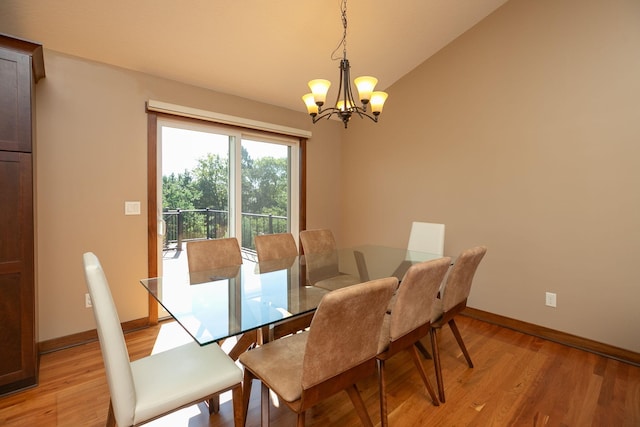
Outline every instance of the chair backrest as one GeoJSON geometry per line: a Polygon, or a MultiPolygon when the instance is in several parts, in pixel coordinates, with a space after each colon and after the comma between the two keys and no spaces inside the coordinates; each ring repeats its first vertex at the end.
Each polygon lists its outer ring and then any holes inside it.
{"type": "Polygon", "coordinates": [[[385,278],[354,285],[339,289],[326,294],[321,301],[311,323],[303,362],[302,389],[307,389],[362,363],[375,357],[382,324],[388,303],[398,283],[397,278],[385,278]]]}
{"type": "Polygon", "coordinates": [[[316,229],[314,230],[305,230],[300,232],[300,239],[305,258],[305,262],[308,280],[312,284],[339,275],[338,255],[336,243],[332,231],[327,229],[316,229]]]}
{"type": "Polygon", "coordinates": [[[328,229],[316,229],[314,230],[305,230],[300,232],[300,238],[302,247],[305,254],[325,253],[335,251],[337,248],[333,233],[328,229]]]}
{"type": "Polygon", "coordinates": [[[212,239],[186,242],[188,267],[190,272],[210,270],[222,267],[237,266],[242,264],[242,256],[239,244],[237,238],[234,237],[230,238],[212,239]]]}
{"type": "Polygon", "coordinates": [[[410,251],[417,251],[441,255],[445,254],[444,253],[445,225],[436,223],[414,222],[413,221],[407,248],[410,251]]]}
{"type": "Polygon", "coordinates": [[[442,308],[445,313],[468,298],[475,273],[480,262],[483,258],[487,250],[487,246],[479,246],[465,250],[458,256],[447,278],[446,284],[441,291],[442,308]]]}
{"type": "Polygon", "coordinates": [[[90,295],[109,388],[114,415],[118,425],[123,426],[133,424],[136,401],[136,393],[127,349],[117,311],[110,290],[108,283],[98,258],[93,253],[89,252],[83,255],[83,262],[87,287],[90,295]]]}
{"type": "Polygon", "coordinates": [[[290,233],[280,233],[276,234],[271,234],[257,235],[254,239],[258,262],[270,261],[271,260],[296,257],[298,254],[298,250],[293,235],[290,233]]]}
{"type": "Polygon", "coordinates": [[[451,258],[447,257],[415,264],[410,267],[404,276],[396,293],[395,302],[391,310],[389,331],[390,341],[394,341],[411,331],[431,321],[433,304],[435,300],[440,286],[450,266],[451,258]]]}

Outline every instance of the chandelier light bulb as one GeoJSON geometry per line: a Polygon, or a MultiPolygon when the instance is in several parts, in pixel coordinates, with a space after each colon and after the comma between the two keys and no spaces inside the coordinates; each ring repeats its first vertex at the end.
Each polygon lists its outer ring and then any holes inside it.
{"type": "Polygon", "coordinates": [[[303,94],[302,98],[307,108],[308,114],[309,114],[313,117],[317,114],[319,110],[319,106],[316,104],[315,99],[313,93],[309,93],[304,95],[303,94]]]}
{"type": "Polygon", "coordinates": [[[348,99],[346,102],[346,110],[345,107],[345,100],[341,100],[337,102],[336,107],[337,110],[345,112],[343,111],[348,110],[352,110],[354,106],[352,104],[348,99]]]}
{"type": "Polygon", "coordinates": [[[357,88],[359,94],[360,100],[362,104],[366,104],[370,101],[372,93],[378,81],[375,77],[367,76],[363,76],[355,78],[354,82],[357,88]]]}
{"type": "Polygon", "coordinates": [[[382,112],[384,104],[388,96],[387,92],[377,91],[372,93],[370,102],[373,114],[377,116],[382,112]]]}
{"type": "Polygon", "coordinates": [[[315,79],[310,81],[309,81],[308,85],[313,95],[315,102],[318,106],[322,106],[326,100],[327,93],[331,84],[331,82],[327,80],[323,79],[315,79]]]}

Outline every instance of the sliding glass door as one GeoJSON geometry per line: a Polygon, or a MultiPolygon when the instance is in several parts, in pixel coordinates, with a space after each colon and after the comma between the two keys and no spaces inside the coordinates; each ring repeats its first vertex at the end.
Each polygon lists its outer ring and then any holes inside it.
{"type": "Polygon", "coordinates": [[[290,232],[297,238],[299,211],[299,140],[258,133],[244,133],[239,130],[192,121],[160,118],[157,123],[156,168],[157,219],[158,231],[157,235],[158,275],[179,277],[183,281],[188,281],[185,244],[192,240],[237,237],[247,258],[252,259],[255,235],[290,232]]]}

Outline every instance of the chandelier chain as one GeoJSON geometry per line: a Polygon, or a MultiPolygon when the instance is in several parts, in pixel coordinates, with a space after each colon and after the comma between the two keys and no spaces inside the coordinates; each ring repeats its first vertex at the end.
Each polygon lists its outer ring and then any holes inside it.
{"type": "Polygon", "coordinates": [[[343,34],[342,38],[334,50],[331,55],[331,60],[340,60],[346,58],[347,50],[347,28],[348,24],[347,19],[347,0],[341,0],[341,19],[343,26],[343,34]],[[343,49],[343,54],[342,58],[335,56],[336,52],[340,49],[341,45],[343,49]]]}

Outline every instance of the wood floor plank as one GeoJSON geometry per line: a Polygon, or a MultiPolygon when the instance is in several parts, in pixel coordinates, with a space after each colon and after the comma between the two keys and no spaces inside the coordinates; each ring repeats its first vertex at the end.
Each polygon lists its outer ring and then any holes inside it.
{"type": "MultiPolygon", "coordinates": [[[[410,356],[403,352],[386,362],[387,397],[390,425],[403,427],[431,425],[439,426],[611,426],[636,427],[640,425],[640,368],[470,318],[459,317],[457,323],[474,362],[474,369],[469,368],[451,333],[445,326],[438,334],[447,402],[437,407],[433,406],[410,356]]],[[[37,387],[0,398],[0,425],[9,427],[24,426],[103,426],[106,420],[109,396],[99,344],[95,342],[42,355],[40,369],[40,382],[37,387]]],[[[233,414],[229,392],[221,396],[220,413],[209,416],[207,406],[203,403],[182,410],[148,424],[149,426],[194,427],[224,427],[233,425],[233,414]]],[[[308,411],[306,419],[309,427],[339,426],[343,427],[360,426],[360,422],[346,393],[339,393],[308,411]]],[[[150,354],[164,327],[172,326],[166,323],[155,327],[128,333],[126,339],[132,360],[150,354]]],[[[380,425],[378,383],[375,377],[359,382],[358,387],[374,425],[380,425]]],[[[296,416],[285,405],[271,406],[271,426],[280,427],[295,425],[296,416]]],[[[251,396],[247,427],[260,426],[260,387],[256,382],[251,396]]],[[[433,360],[423,359],[423,364],[431,382],[435,385],[433,360]]],[[[429,350],[429,339],[422,341],[429,350]]]]}

